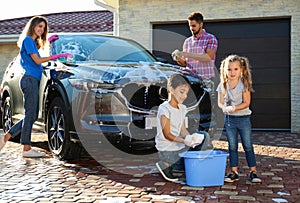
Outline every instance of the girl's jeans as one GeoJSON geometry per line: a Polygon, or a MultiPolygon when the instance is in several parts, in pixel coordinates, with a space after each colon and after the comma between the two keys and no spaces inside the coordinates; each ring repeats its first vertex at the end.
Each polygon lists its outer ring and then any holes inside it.
{"type": "Polygon", "coordinates": [[[229,145],[229,149],[230,167],[237,167],[238,165],[238,134],[240,135],[243,148],[245,152],[248,167],[251,167],[256,166],[256,160],[253,147],[252,140],[252,128],[250,119],[250,115],[242,116],[235,116],[225,115],[225,124],[226,134],[229,145]]]}
{"type": "Polygon", "coordinates": [[[23,93],[24,99],[24,105],[25,115],[23,119],[18,121],[9,131],[13,138],[21,133],[21,139],[20,141],[22,145],[30,145],[31,143],[31,134],[33,123],[37,120],[39,107],[39,82],[40,81],[35,78],[30,76],[25,75],[21,78],[20,83],[21,89],[23,93]]]}

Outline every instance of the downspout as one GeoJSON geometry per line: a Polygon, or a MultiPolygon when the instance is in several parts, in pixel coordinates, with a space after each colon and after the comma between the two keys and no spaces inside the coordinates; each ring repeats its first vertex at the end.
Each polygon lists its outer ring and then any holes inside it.
{"type": "Polygon", "coordinates": [[[107,3],[102,2],[102,0],[94,0],[94,3],[99,6],[103,7],[104,9],[108,10],[113,13],[113,34],[114,36],[118,36],[118,8],[115,8],[106,4],[107,3]]]}

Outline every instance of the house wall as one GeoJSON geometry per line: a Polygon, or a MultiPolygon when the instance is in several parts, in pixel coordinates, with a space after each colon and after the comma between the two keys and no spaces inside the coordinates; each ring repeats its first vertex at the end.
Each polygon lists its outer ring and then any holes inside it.
{"type": "Polygon", "coordinates": [[[291,132],[300,132],[300,89],[298,84],[300,80],[300,56],[299,52],[300,48],[300,5],[298,0],[251,0],[247,1],[231,0],[222,1],[218,0],[197,1],[191,0],[168,0],[164,1],[152,0],[145,0],[141,1],[137,0],[120,0],[118,13],[119,23],[118,34],[123,37],[132,38],[151,50],[152,48],[152,23],[165,22],[181,22],[185,21],[189,13],[196,11],[202,12],[205,20],[213,21],[217,21],[237,19],[252,19],[259,18],[289,16],[291,17],[291,132]]]}
{"type": "Polygon", "coordinates": [[[5,43],[1,44],[0,42],[0,51],[1,49],[0,58],[1,58],[0,63],[0,77],[1,79],[6,68],[13,58],[18,54],[19,48],[17,46],[16,42],[12,43],[5,43]]]}

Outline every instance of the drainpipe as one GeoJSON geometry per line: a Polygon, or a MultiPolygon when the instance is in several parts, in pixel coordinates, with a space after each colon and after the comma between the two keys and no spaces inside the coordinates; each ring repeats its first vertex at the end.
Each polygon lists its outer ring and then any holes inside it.
{"type": "Polygon", "coordinates": [[[104,8],[107,10],[108,10],[113,13],[113,34],[114,36],[118,36],[118,8],[114,8],[114,7],[108,5],[101,0],[94,0],[94,2],[95,4],[104,8]]]}

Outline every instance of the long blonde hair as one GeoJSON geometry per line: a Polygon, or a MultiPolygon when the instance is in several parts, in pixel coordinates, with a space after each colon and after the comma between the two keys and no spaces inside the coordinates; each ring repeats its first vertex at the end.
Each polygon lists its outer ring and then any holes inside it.
{"type": "Polygon", "coordinates": [[[229,63],[233,62],[238,61],[242,70],[241,76],[240,77],[246,91],[254,92],[254,90],[252,86],[252,79],[250,67],[248,58],[247,57],[243,57],[233,54],[228,56],[221,62],[220,71],[220,81],[223,86],[225,91],[226,91],[226,85],[228,81],[228,77],[226,73],[226,68],[228,67],[229,63]]]}

